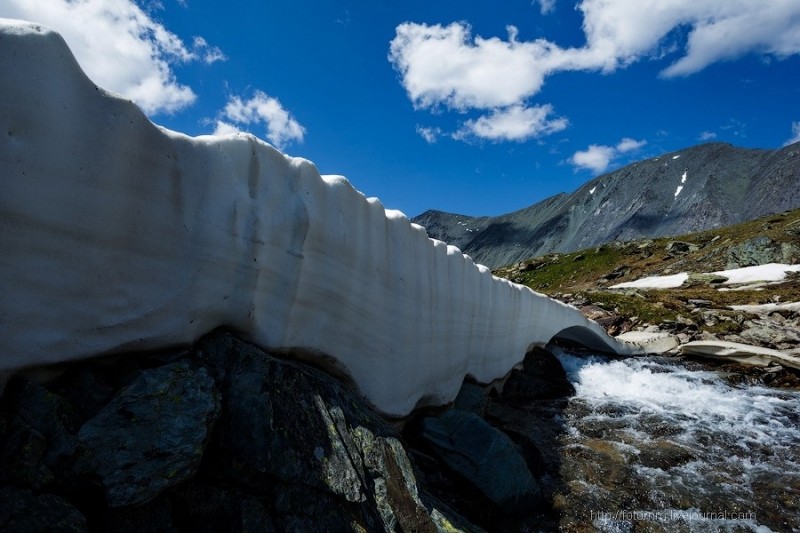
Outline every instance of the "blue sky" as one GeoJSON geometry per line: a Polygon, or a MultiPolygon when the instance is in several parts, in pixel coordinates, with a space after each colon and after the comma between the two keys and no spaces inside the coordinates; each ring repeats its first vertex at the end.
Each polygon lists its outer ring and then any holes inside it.
{"type": "Polygon", "coordinates": [[[776,148],[800,137],[800,2],[793,0],[467,0],[460,2],[437,0],[394,2],[298,0],[290,2],[261,1],[203,2],[196,0],[0,0],[0,16],[38,21],[62,33],[87,73],[98,83],[136,101],[156,123],[191,135],[249,131],[291,154],[313,160],[323,174],[344,174],[360,191],[412,216],[430,208],[472,215],[496,215],[522,208],[559,192],[570,192],[595,175],[634,161],[711,140],[758,148],[776,148]]]}

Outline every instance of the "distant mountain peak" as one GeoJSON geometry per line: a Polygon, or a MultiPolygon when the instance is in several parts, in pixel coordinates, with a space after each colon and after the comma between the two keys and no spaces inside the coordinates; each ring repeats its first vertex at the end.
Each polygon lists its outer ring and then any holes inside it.
{"type": "Polygon", "coordinates": [[[800,159],[797,155],[800,143],[773,150],[742,148],[723,142],[708,142],[633,163],[592,179],[571,193],[560,193],[524,209],[496,217],[472,217],[430,210],[411,220],[425,227],[430,237],[455,245],[478,262],[493,268],[551,252],[569,252],[615,240],[627,240],[675,235],[743,222],[769,214],[800,207],[800,159]]]}

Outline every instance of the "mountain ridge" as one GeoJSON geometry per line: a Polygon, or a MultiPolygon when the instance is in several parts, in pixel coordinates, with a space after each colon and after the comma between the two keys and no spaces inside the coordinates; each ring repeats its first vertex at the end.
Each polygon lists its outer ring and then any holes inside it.
{"type": "Polygon", "coordinates": [[[432,210],[427,211],[411,220],[427,229],[429,236],[458,247],[477,262],[494,268],[551,252],[569,252],[613,241],[669,236],[725,226],[800,207],[800,143],[773,150],[735,147],[727,143],[714,142],[697,145],[634,163],[592,179],[571,193],[560,193],[523,209],[495,217],[474,217],[432,210]]]}

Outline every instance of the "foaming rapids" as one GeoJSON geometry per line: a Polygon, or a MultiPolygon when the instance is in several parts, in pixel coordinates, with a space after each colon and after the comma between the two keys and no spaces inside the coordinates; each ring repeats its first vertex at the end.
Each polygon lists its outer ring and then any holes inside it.
{"type": "Polygon", "coordinates": [[[564,497],[569,501],[579,493],[584,503],[579,507],[599,530],[624,531],[638,523],[656,523],[671,530],[702,531],[746,531],[797,530],[800,526],[800,393],[755,386],[730,386],[716,372],[689,369],[674,359],[638,358],[611,361],[598,357],[581,357],[562,351],[555,351],[577,391],[564,412],[565,431],[562,473],[571,492],[564,497]]]}

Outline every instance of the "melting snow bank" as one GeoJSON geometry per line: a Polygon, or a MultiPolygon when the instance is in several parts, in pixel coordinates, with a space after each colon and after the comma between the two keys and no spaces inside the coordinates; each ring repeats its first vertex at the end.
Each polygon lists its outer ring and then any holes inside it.
{"type": "Polygon", "coordinates": [[[800,491],[800,393],[750,386],[729,386],[715,372],[690,370],[666,359],[640,358],[610,361],[598,357],[582,358],[561,351],[557,353],[577,391],[565,412],[564,463],[561,468],[568,488],[564,508],[603,531],[630,531],[649,522],[669,531],[790,531],[800,527],[798,500],[800,491]]]}
{"type": "Polygon", "coordinates": [[[780,351],[732,342],[722,341],[693,341],[680,346],[681,353],[703,357],[727,360],[755,366],[768,366],[772,364],[778,364],[800,370],[800,358],[780,351]]]}
{"type": "Polygon", "coordinates": [[[734,305],[730,306],[731,309],[755,314],[766,315],[778,311],[800,312],[800,302],[789,302],[787,303],[772,303],[756,305],[734,305]]]}
{"type": "Polygon", "coordinates": [[[0,21],[0,71],[13,74],[0,77],[0,160],[3,192],[0,198],[0,279],[0,372],[102,354],[190,343],[217,326],[228,326],[265,348],[295,350],[332,357],[381,412],[403,416],[419,404],[441,404],[453,400],[466,374],[486,383],[505,375],[533,345],[544,345],[556,334],[599,350],[628,350],[573,308],[496,277],[455,248],[428,239],[424,229],[355,190],[343,177],[320,176],[312,162],[286,156],[250,135],[192,138],[156,127],[133,104],[96,87],[81,71],[61,37],[35,24],[0,21]]]}
{"type": "Polygon", "coordinates": [[[688,273],[684,272],[678,274],[666,276],[655,276],[643,278],[635,281],[622,283],[608,287],[612,289],[631,288],[650,288],[663,289],[680,287],[688,278],[688,273]]]}
{"type": "MultiPolygon", "coordinates": [[[[715,272],[711,273],[728,278],[723,284],[729,285],[754,282],[758,281],[765,282],[781,281],[786,278],[787,272],[800,272],[800,265],[791,265],[771,263],[768,264],[715,272]]],[[[663,289],[680,287],[688,278],[688,273],[685,272],[667,276],[656,276],[644,278],[630,282],[621,283],[608,287],[612,289],[631,288],[652,288],[663,289]]]]}

